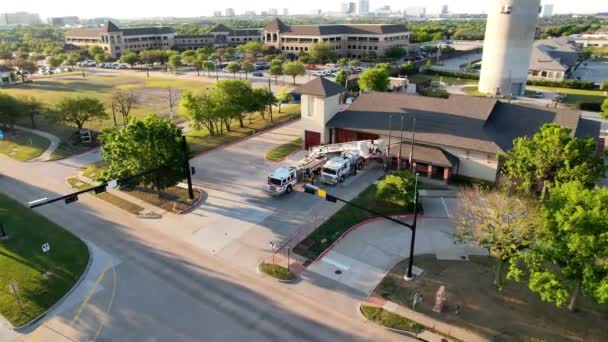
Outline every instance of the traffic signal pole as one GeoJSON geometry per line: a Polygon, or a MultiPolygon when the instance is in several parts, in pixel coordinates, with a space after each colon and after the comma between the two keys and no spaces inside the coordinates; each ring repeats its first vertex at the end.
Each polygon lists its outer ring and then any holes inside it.
{"type": "Polygon", "coordinates": [[[329,202],[341,202],[356,208],[367,212],[408,228],[411,230],[412,234],[410,246],[410,252],[408,270],[406,276],[407,279],[413,279],[413,264],[415,240],[415,236],[417,224],[418,193],[417,192],[417,177],[416,179],[416,187],[414,199],[414,216],[413,223],[409,224],[400,220],[394,218],[374,211],[351,202],[329,194],[324,190],[311,184],[306,184],[304,188],[305,192],[310,194],[319,196],[329,202]]]}
{"type": "Polygon", "coordinates": [[[194,199],[194,195],[191,174],[191,168],[189,162],[190,157],[188,151],[186,139],[186,137],[182,135],[182,140],[181,140],[183,155],[184,153],[184,171],[186,176],[188,188],[189,198],[191,201],[194,199]]]}

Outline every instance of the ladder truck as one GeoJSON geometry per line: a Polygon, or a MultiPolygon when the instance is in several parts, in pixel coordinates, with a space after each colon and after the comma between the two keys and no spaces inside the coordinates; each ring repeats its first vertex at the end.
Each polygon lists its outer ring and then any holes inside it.
{"type": "MultiPolygon", "coordinates": [[[[309,150],[308,155],[291,166],[277,168],[268,176],[265,190],[272,195],[279,195],[291,192],[298,181],[305,177],[314,177],[322,175],[322,171],[328,160],[328,154],[340,154],[341,160],[348,159],[353,166],[349,172],[354,173],[356,167],[362,168],[363,160],[382,156],[383,140],[364,140],[344,143],[330,144],[313,147],[309,150]]],[[[340,180],[340,176],[346,176],[347,174],[340,170],[340,175],[336,179],[336,183],[340,180]]]]}

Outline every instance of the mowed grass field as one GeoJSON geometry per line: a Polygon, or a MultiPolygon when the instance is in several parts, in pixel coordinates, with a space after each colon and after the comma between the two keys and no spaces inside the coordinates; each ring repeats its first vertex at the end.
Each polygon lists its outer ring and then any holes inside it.
{"type": "MultiPolygon", "coordinates": [[[[184,91],[203,91],[210,87],[210,83],[193,80],[173,79],[154,77],[147,78],[143,75],[106,75],[94,75],[83,78],[77,75],[54,79],[40,80],[25,84],[19,84],[1,91],[16,96],[32,96],[49,105],[57,104],[63,97],[86,96],[94,97],[102,101],[110,117],[100,122],[92,122],[85,124],[86,128],[98,130],[114,126],[112,115],[112,95],[118,91],[132,91],[139,103],[132,109],[131,114],[137,117],[141,117],[149,113],[154,113],[162,117],[169,117],[170,110],[169,101],[169,87],[176,102],[174,106],[174,118],[178,118],[180,94],[184,91]]],[[[117,123],[122,125],[122,119],[117,112],[117,123]]],[[[40,127],[46,130],[47,127],[40,127]]]]}
{"type": "Polygon", "coordinates": [[[68,231],[6,196],[0,193],[0,221],[8,234],[8,239],[0,239],[0,314],[15,326],[20,326],[30,321],[47,310],[67,293],[79,278],[88,263],[89,255],[86,245],[79,239],[68,231]],[[16,297],[8,291],[8,285],[13,282],[17,284],[19,298],[24,311],[21,311],[16,297]],[[45,243],[51,244],[49,253],[43,253],[41,246],[45,243]]]}
{"type": "Polygon", "coordinates": [[[531,89],[564,94],[567,94],[566,101],[565,99],[564,103],[574,105],[581,102],[593,102],[602,103],[607,97],[603,91],[597,90],[574,89],[566,88],[562,88],[539,86],[529,86],[526,88],[531,89]]]}
{"type": "Polygon", "coordinates": [[[0,142],[0,153],[21,161],[26,161],[40,156],[49,146],[50,142],[46,139],[37,135],[13,129],[11,130],[3,130],[4,134],[4,138],[0,142]]]}

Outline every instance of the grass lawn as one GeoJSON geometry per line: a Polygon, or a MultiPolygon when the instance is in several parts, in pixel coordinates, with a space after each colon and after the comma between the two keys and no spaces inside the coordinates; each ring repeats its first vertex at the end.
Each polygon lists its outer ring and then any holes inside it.
{"type": "MultiPolygon", "coordinates": [[[[144,208],[140,206],[108,192],[104,192],[99,194],[89,193],[92,195],[113,205],[131,213],[138,216],[144,208]]],[[[92,187],[92,185],[81,181],[75,177],[68,178],[68,182],[74,189],[81,190],[87,189],[92,187]]]]}
{"type": "Polygon", "coordinates": [[[606,97],[603,91],[597,90],[572,89],[568,88],[547,87],[543,86],[531,86],[531,85],[527,87],[530,89],[537,89],[542,91],[558,93],[567,94],[566,100],[563,102],[566,104],[575,105],[581,102],[593,102],[602,103],[606,97]]]}
{"type": "Polygon", "coordinates": [[[288,271],[285,267],[275,264],[275,265],[263,262],[259,267],[260,271],[273,277],[280,280],[291,280],[295,278],[294,274],[288,271]]]}
{"type": "MultiPolygon", "coordinates": [[[[170,212],[177,213],[189,207],[193,203],[188,200],[188,190],[176,186],[168,188],[162,191],[160,195],[154,190],[149,188],[145,188],[141,186],[138,186],[131,190],[122,190],[126,193],[143,201],[170,212]]],[[[200,190],[194,188],[194,198],[197,199],[200,195],[200,190]]]]}
{"type": "Polygon", "coordinates": [[[477,85],[473,85],[475,86],[470,86],[462,87],[461,90],[466,93],[470,95],[482,97],[486,97],[488,95],[484,93],[479,91],[477,85]]]}
{"type": "Polygon", "coordinates": [[[270,151],[266,154],[266,158],[273,161],[279,161],[283,159],[289,155],[297,150],[302,148],[302,138],[298,138],[290,142],[279,146],[270,151]]]}
{"type": "MultiPolygon", "coordinates": [[[[338,212],[337,212],[320,226],[297,246],[294,251],[299,254],[310,259],[314,259],[326,249],[343,234],[346,230],[359,223],[377,216],[345,204],[338,212]]],[[[354,199],[352,202],[358,205],[386,215],[404,214],[413,211],[413,208],[408,208],[391,203],[377,201],[375,198],[376,189],[376,185],[370,185],[354,199]]]]}
{"type": "Polygon", "coordinates": [[[4,195],[0,193],[0,219],[9,235],[8,239],[0,241],[0,313],[15,326],[20,326],[30,321],[48,309],[66,294],[78,279],[88,263],[89,254],[86,245],[74,235],[34,211],[23,206],[4,195]],[[23,308],[21,314],[16,298],[7,291],[7,287],[14,280],[18,286],[18,292],[23,308]],[[45,243],[50,243],[50,250],[47,254],[43,253],[41,247],[45,243]]]}
{"type": "Polygon", "coordinates": [[[47,139],[34,134],[14,129],[8,130],[3,129],[4,139],[0,141],[0,153],[1,153],[17,160],[26,161],[40,156],[48,147],[50,143],[47,139]]]}
{"type": "Polygon", "coordinates": [[[463,84],[475,84],[479,82],[477,80],[467,79],[463,79],[454,77],[446,76],[432,75],[420,73],[413,75],[407,77],[413,83],[421,83],[429,81],[444,82],[449,85],[456,84],[458,85],[463,84]]]}
{"type": "Polygon", "coordinates": [[[269,122],[267,113],[264,120],[259,113],[248,115],[244,120],[244,128],[238,127],[238,121],[233,122],[232,130],[221,135],[211,136],[207,129],[194,130],[185,133],[191,152],[194,154],[210,150],[244,137],[251,135],[262,130],[268,129],[292,119],[299,117],[300,113],[300,104],[290,104],[286,105],[282,105],[282,112],[279,114],[275,107],[273,111],[273,122],[269,122]]]}
{"type": "Polygon", "coordinates": [[[408,331],[415,333],[419,333],[425,328],[421,325],[404,317],[385,310],[382,308],[373,306],[365,305],[361,305],[360,310],[364,317],[372,321],[387,327],[397,329],[408,331]]]}
{"type": "Polygon", "coordinates": [[[107,167],[105,163],[106,162],[101,161],[96,163],[90,164],[85,167],[81,168],[83,170],[82,175],[90,179],[95,180],[100,176],[102,171],[107,167]]]}
{"type": "Polygon", "coordinates": [[[595,304],[583,296],[578,297],[579,311],[573,313],[564,308],[557,308],[553,304],[542,301],[539,295],[530,291],[524,281],[520,283],[506,280],[502,292],[492,285],[495,259],[490,257],[471,256],[469,261],[440,261],[433,255],[415,256],[415,265],[424,269],[423,275],[413,282],[404,281],[402,276],[406,273],[408,258],[397,264],[386,276],[376,290],[376,294],[407,307],[411,307],[413,295],[420,291],[424,296],[424,300],[416,306],[416,310],[433,317],[438,317],[447,323],[471,330],[493,341],[605,341],[608,322],[608,305],[595,304]],[[446,285],[447,299],[443,314],[438,315],[432,311],[436,292],[441,285],[446,285]],[[461,313],[456,315],[454,311],[457,305],[461,307],[461,313]]]}

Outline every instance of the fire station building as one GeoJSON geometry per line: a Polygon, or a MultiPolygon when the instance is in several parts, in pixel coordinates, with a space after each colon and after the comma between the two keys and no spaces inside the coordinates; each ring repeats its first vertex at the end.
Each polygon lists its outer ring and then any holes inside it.
{"type": "MultiPolygon", "coordinates": [[[[418,173],[448,182],[454,175],[458,175],[495,182],[498,176],[499,162],[498,156],[512,148],[513,140],[518,137],[531,136],[545,123],[555,123],[570,129],[575,137],[590,137],[599,142],[600,122],[584,119],[577,110],[533,106],[501,102],[496,99],[452,94],[447,100],[403,93],[363,93],[350,104],[345,104],[345,89],[322,77],[312,80],[295,91],[301,94],[301,116],[304,126],[302,137],[306,148],[322,144],[372,139],[383,139],[386,146],[390,144],[389,153],[394,163],[400,162],[407,168],[411,151],[413,165],[418,173]]],[[[598,145],[598,150],[604,145],[602,140],[598,145]]]]}

